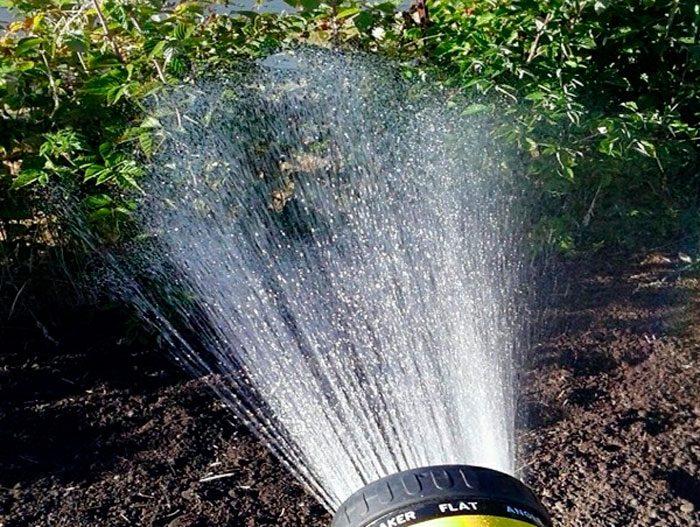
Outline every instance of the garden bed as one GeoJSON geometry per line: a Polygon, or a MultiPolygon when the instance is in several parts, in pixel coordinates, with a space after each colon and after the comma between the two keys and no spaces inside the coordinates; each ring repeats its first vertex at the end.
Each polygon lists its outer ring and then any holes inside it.
{"type": "MultiPolygon", "coordinates": [[[[0,354],[0,526],[94,526],[98,525],[179,526],[326,526],[330,518],[243,427],[236,423],[202,383],[180,372],[156,347],[123,343],[112,318],[76,316],[53,328],[10,318],[0,354]]],[[[700,331],[700,282],[677,272],[677,261],[654,254],[640,262],[600,265],[594,270],[576,270],[575,291],[560,314],[558,329],[538,350],[523,379],[529,418],[521,429],[522,465],[529,482],[542,497],[559,526],[620,525],[688,526],[700,520],[700,443],[697,436],[700,414],[697,354],[700,331]]]]}

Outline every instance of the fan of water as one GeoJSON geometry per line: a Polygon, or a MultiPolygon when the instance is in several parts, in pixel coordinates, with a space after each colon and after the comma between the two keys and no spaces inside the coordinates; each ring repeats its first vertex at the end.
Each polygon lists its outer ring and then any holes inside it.
{"type": "Polygon", "coordinates": [[[268,59],[236,78],[211,80],[180,89],[160,100],[156,108],[165,138],[152,165],[149,203],[141,208],[148,246],[126,288],[145,314],[165,332],[182,360],[199,372],[208,373],[216,391],[331,510],[363,484],[406,468],[449,463],[475,464],[511,473],[514,469],[514,360],[528,341],[529,258],[526,253],[527,224],[523,193],[516,184],[510,159],[491,138],[492,124],[488,118],[464,115],[465,101],[402,79],[395,69],[364,56],[314,51],[302,51],[268,59]]]}

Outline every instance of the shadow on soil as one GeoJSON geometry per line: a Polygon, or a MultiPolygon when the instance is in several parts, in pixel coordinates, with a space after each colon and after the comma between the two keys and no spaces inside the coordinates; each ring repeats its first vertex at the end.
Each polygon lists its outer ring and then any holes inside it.
{"type": "Polygon", "coordinates": [[[4,327],[3,341],[9,344],[2,351],[0,375],[0,466],[0,486],[11,487],[18,483],[27,483],[49,474],[65,481],[88,479],[111,467],[122,456],[131,455],[143,448],[136,437],[127,439],[125,432],[134,426],[134,418],[124,420],[124,412],[138,413],[129,409],[129,396],[148,394],[182,379],[182,374],[159,352],[142,353],[123,343],[123,336],[115,333],[126,327],[126,318],[115,312],[94,313],[86,310],[67,314],[59,329],[51,332],[28,318],[4,327]],[[100,394],[109,391],[125,391],[122,406],[111,408],[98,408],[100,394]],[[99,417],[88,418],[90,405],[99,417]]]}
{"type": "MultiPolygon", "coordinates": [[[[669,275],[672,271],[670,264],[643,264],[630,268],[629,264],[612,263],[602,264],[577,264],[576,270],[566,269],[567,263],[559,274],[573,277],[570,286],[560,286],[561,292],[555,296],[546,334],[530,356],[526,358],[525,371],[547,374],[558,371],[574,377],[579,385],[556,400],[543,401],[539,395],[529,397],[526,387],[517,427],[527,430],[535,430],[553,425],[566,417],[562,402],[588,410],[606,399],[607,393],[595,381],[602,376],[615,376],[622,367],[635,366],[644,362],[654,352],[657,337],[666,334],[669,330],[658,308],[669,306],[675,298],[684,296],[686,290],[674,283],[669,283],[660,288],[640,288],[639,281],[632,279],[636,273],[657,277],[669,275]],[[620,269],[626,269],[628,273],[621,273],[620,269]]],[[[649,416],[645,426],[648,432],[661,431],[663,419],[649,416]]]]}
{"type": "Polygon", "coordinates": [[[691,502],[696,509],[700,508],[700,479],[695,477],[685,470],[680,469],[670,471],[666,476],[666,479],[672,494],[680,498],[691,502]]]}

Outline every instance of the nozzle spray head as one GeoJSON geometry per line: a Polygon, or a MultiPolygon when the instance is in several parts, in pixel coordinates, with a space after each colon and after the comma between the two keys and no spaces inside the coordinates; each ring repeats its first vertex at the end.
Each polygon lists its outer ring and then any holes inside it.
{"type": "Polygon", "coordinates": [[[441,465],[409,470],[383,478],[368,485],[355,493],[343,503],[334,516],[332,527],[535,527],[551,527],[551,522],[545,509],[530,489],[518,480],[506,474],[486,468],[464,465],[441,465]]]}

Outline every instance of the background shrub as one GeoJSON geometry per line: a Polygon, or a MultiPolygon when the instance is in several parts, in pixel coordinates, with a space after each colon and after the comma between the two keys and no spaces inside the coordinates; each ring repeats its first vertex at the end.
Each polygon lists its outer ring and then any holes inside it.
{"type": "Polygon", "coordinates": [[[188,1],[174,4],[157,0],[2,0],[17,15],[0,40],[0,96],[3,116],[0,139],[0,249],[5,259],[22,260],[31,246],[71,244],[70,235],[54,228],[62,219],[47,206],[41,189],[50,181],[58,181],[77,196],[93,230],[108,244],[120,240],[135,206],[130,196],[139,193],[144,162],[158,146],[158,120],[145,111],[144,101],[165,85],[189,81],[197,75],[234,68],[254,58],[299,43],[353,47],[381,53],[405,64],[407,76],[428,73],[450,87],[484,96],[484,103],[469,105],[464,111],[479,112],[494,104],[515,123],[498,133],[517,143],[547,198],[548,212],[541,231],[566,251],[609,245],[636,248],[660,245],[697,227],[700,180],[698,173],[698,83],[700,9],[698,3],[676,0],[435,0],[401,14],[394,1],[370,5],[352,0],[326,4],[316,0],[300,0],[289,13],[225,12],[212,2],[188,1]]]}

